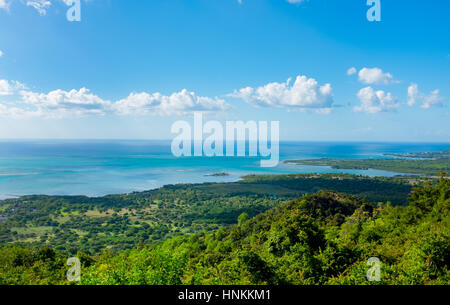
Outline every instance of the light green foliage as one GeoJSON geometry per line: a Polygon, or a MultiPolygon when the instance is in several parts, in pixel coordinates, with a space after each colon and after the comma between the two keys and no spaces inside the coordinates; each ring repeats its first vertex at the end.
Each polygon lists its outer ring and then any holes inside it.
{"type": "Polygon", "coordinates": [[[8,218],[5,222],[0,222],[0,245],[9,243],[35,247],[51,246],[59,252],[72,255],[80,251],[93,255],[100,253],[107,247],[110,251],[117,252],[135,247],[139,244],[151,245],[172,237],[213,230],[235,224],[240,214],[244,213],[252,217],[289,200],[299,197],[306,193],[314,193],[321,189],[325,189],[354,194],[373,202],[390,201],[396,204],[406,204],[405,198],[412,188],[408,181],[391,178],[371,178],[348,175],[296,175],[250,176],[239,182],[233,183],[211,183],[192,185],[171,185],[152,191],[92,198],[81,196],[26,196],[19,198],[0,201],[0,219],[8,218]]]}
{"type": "MultiPolygon", "coordinates": [[[[450,180],[442,178],[438,184],[427,183],[422,187],[415,187],[409,196],[409,206],[394,206],[389,203],[374,204],[355,196],[333,191],[322,191],[280,204],[252,218],[247,217],[242,211],[237,215],[238,225],[224,226],[219,229],[171,238],[157,244],[148,245],[142,244],[132,250],[123,251],[117,254],[106,251],[93,257],[79,253],[83,266],[81,284],[143,285],[190,284],[301,284],[307,285],[336,284],[364,285],[369,284],[450,284],[448,265],[450,258],[450,180]],[[368,282],[365,276],[369,268],[366,263],[370,257],[378,257],[381,262],[381,282],[368,282]]],[[[0,283],[7,284],[29,283],[44,284],[68,283],[64,280],[65,267],[61,254],[51,250],[31,250],[24,248],[7,246],[0,249],[0,283]]],[[[253,184],[264,183],[264,178],[249,178],[253,184]]],[[[293,181],[281,180],[285,187],[293,181]]]]}

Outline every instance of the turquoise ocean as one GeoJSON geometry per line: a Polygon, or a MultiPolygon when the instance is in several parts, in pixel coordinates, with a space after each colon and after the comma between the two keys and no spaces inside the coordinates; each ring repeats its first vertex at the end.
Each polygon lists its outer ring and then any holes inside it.
{"type": "Polygon", "coordinates": [[[388,158],[383,154],[396,153],[438,151],[450,148],[450,143],[354,143],[284,142],[280,143],[280,164],[273,168],[260,168],[260,158],[246,157],[186,157],[176,158],[171,154],[170,141],[139,140],[4,140],[0,142],[0,199],[35,194],[58,195],[77,195],[100,196],[108,194],[126,193],[154,189],[168,184],[214,182],[230,182],[239,180],[242,176],[250,174],[326,173],[348,173],[372,176],[393,176],[399,174],[377,170],[337,170],[326,167],[296,165],[283,163],[282,160],[321,158],[388,158]],[[209,175],[225,172],[230,176],[211,176],[209,175]]]}

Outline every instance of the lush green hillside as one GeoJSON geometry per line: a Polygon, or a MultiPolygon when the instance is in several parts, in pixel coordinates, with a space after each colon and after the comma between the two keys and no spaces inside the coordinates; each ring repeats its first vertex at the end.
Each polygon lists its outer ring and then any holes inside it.
{"type": "MultiPolygon", "coordinates": [[[[409,206],[393,206],[389,204],[373,204],[353,196],[332,191],[322,191],[287,202],[252,218],[244,213],[239,216],[237,225],[192,235],[175,237],[160,244],[125,251],[117,255],[107,252],[93,258],[79,253],[83,266],[81,284],[366,284],[367,258],[378,257],[381,261],[381,284],[450,284],[450,273],[448,269],[450,258],[450,181],[442,178],[438,186],[427,182],[423,188],[415,188],[409,197],[409,206]]],[[[0,284],[35,283],[64,283],[64,257],[51,249],[31,250],[18,247],[7,246],[0,249],[0,284]]]]}
{"type": "Polygon", "coordinates": [[[300,160],[290,160],[285,162],[305,165],[326,166],[330,166],[335,169],[356,169],[360,170],[375,169],[401,173],[405,173],[418,174],[430,176],[438,176],[439,172],[442,171],[450,172],[450,159],[446,158],[429,160],[390,159],[336,159],[322,158],[324,159],[300,160]]]}
{"type": "Polygon", "coordinates": [[[91,254],[99,253],[106,247],[114,252],[136,247],[139,243],[150,244],[172,237],[220,228],[236,223],[238,216],[244,212],[253,217],[288,200],[299,197],[306,193],[314,193],[321,189],[325,189],[354,194],[375,203],[389,201],[396,205],[406,203],[405,199],[411,188],[411,181],[389,178],[371,178],[348,175],[328,175],[300,175],[250,176],[237,183],[228,183],[168,186],[152,191],[95,198],[80,196],[26,196],[16,199],[0,201],[0,219],[7,219],[0,223],[0,244],[12,243],[27,246],[41,247],[48,245],[63,253],[72,254],[81,251],[91,254]]]}

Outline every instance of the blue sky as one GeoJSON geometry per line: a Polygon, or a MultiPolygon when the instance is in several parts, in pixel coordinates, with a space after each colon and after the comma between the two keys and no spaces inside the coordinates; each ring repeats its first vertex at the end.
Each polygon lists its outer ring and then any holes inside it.
{"type": "Polygon", "coordinates": [[[417,1],[397,0],[381,0],[381,22],[368,22],[366,0],[312,0],[293,3],[283,0],[199,0],[97,0],[81,1],[81,22],[69,22],[66,18],[67,5],[61,0],[0,0],[0,138],[126,138],[171,139],[170,125],[178,119],[191,120],[193,111],[206,111],[210,119],[227,120],[279,120],[281,140],[318,141],[414,141],[450,142],[449,100],[450,96],[450,2],[446,0],[417,1]]]}

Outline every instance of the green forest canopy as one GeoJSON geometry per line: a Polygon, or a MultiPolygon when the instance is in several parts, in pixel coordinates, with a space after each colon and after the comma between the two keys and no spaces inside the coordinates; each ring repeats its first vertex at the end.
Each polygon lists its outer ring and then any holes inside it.
{"type": "MultiPolygon", "coordinates": [[[[450,258],[450,215],[450,180],[442,178],[437,186],[428,182],[422,187],[415,187],[408,198],[409,205],[375,204],[354,196],[333,191],[322,191],[283,203],[252,218],[245,215],[240,216],[238,225],[171,238],[161,243],[148,246],[140,245],[134,249],[114,254],[108,251],[92,256],[81,253],[77,254],[83,265],[82,269],[81,284],[243,284],[424,284],[450,284],[448,265],[450,258]],[[367,261],[371,257],[378,257],[381,262],[381,282],[370,282],[366,281],[367,261]]],[[[66,256],[50,248],[32,249],[11,245],[0,248],[0,284],[65,284],[66,256]]]]}

